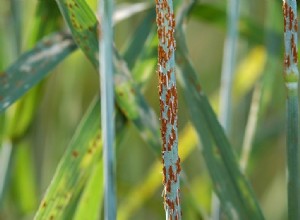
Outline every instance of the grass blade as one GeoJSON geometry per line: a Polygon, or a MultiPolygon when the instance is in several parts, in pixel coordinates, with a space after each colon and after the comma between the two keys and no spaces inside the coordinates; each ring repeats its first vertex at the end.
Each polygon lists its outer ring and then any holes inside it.
{"type": "MultiPolygon", "coordinates": [[[[122,112],[129,120],[133,121],[136,126],[141,132],[143,138],[147,140],[147,141],[157,154],[160,152],[159,148],[160,144],[159,140],[156,138],[159,133],[158,122],[157,118],[153,110],[148,105],[132,79],[130,73],[126,64],[119,54],[114,49],[114,57],[115,73],[114,77],[115,87],[115,95],[116,101],[122,112]]],[[[99,65],[98,60],[98,51],[99,47],[97,38],[98,22],[94,14],[85,1],[79,0],[74,0],[70,2],[65,0],[57,0],[57,3],[67,23],[71,30],[77,44],[91,61],[97,70],[99,65]]]]}
{"type": "Polygon", "coordinates": [[[144,46],[144,43],[146,39],[149,35],[151,30],[152,30],[152,26],[154,26],[153,20],[155,19],[155,12],[154,8],[151,8],[149,12],[143,21],[138,27],[135,32],[134,36],[131,38],[129,43],[128,43],[124,53],[123,56],[127,64],[129,69],[132,69],[135,63],[134,61],[136,60],[138,55],[137,51],[141,51],[144,46]]]}
{"type": "Polygon", "coordinates": [[[99,59],[100,67],[99,71],[101,88],[101,119],[102,123],[101,126],[102,130],[103,144],[104,178],[104,215],[106,220],[112,220],[116,219],[116,203],[115,180],[115,168],[116,160],[115,162],[114,143],[115,136],[114,119],[113,115],[114,113],[114,97],[113,68],[113,37],[114,37],[112,25],[112,17],[114,5],[114,0],[101,0],[98,7],[101,23],[99,37],[99,52],[100,50],[99,59]]]}
{"type": "Polygon", "coordinates": [[[74,215],[74,219],[77,220],[87,219],[92,220],[96,220],[100,219],[101,214],[99,211],[99,206],[101,209],[102,205],[103,193],[103,185],[100,184],[103,183],[103,160],[98,160],[94,166],[94,167],[88,181],[87,182],[84,190],[81,196],[79,203],[77,207],[76,212],[74,215]]]}
{"type": "MultiPolygon", "coordinates": [[[[231,97],[232,95],[232,87],[235,67],[236,53],[236,46],[238,37],[237,28],[238,21],[239,15],[239,0],[231,0],[227,2],[227,31],[225,39],[224,46],[222,66],[221,77],[219,109],[220,114],[219,119],[221,124],[224,129],[225,133],[230,134],[231,109],[232,101],[231,97]]],[[[213,214],[212,218],[216,220],[220,219],[221,213],[220,204],[218,199],[214,194],[212,203],[213,211],[212,209],[213,214]]]]}
{"type": "Polygon", "coordinates": [[[229,15],[227,19],[228,21],[228,28],[225,40],[224,47],[222,67],[221,76],[220,100],[220,122],[224,129],[228,134],[230,130],[230,122],[231,100],[231,91],[233,79],[233,75],[235,67],[236,52],[237,32],[238,13],[239,1],[237,0],[232,0],[228,2],[228,8],[227,10],[229,15]]]}
{"type": "Polygon", "coordinates": [[[100,110],[100,102],[94,102],[89,108],[85,116],[82,120],[58,166],[55,174],[50,185],[47,190],[45,195],[35,216],[34,219],[58,219],[63,216],[64,213],[70,205],[70,201],[78,196],[80,190],[87,179],[92,166],[97,159],[99,159],[102,150],[101,141],[101,135],[99,130],[100,124],[100,118],[99,114],[100,110]]]}
{"type": "Polygon", "coordinates": [[[12,155],[12,146],[11,142],[7,141],[3,141],[1,144],[0,151],[0,191],[0,207],[2,206],[4,195],[5,197],[6,190],[6,186],[8,182],[8,177],[10,174],[12,159],[11,161],[12,155]]]}
{"type": "MultiPolygon", "coordinates": [[[[99,116],[96,117],[96,113],[100,112],[99,104],[92,104],[85,116],[81,125],[73,138],[72,144],[70,144],[66,152],[61,160],[54,177],[49,187],[48,188],[45,196],[36,215],[36,219],[49,219],[53,214],[51,210],[55,207],[55,203],[58,203],[61,198],[59,197],[55,197],[55,195],[60,195],[66,193],[74,199],[65,201],[66,210],[60,209],[56,212],[56,216],[68,216],[68,218],[73,218],[65,214],[72,207],[76,206],[76,201],[72,201],[78,197],[78,193],[82,187],[87,178],[86,173],[92,165],[83,167],[78,174],[78,167],[74,165],[68,169],[61,169],[67,166],[61,164],[67,164],[66,160],[69,156],[70,152],[77,151],[79,146],[75,145],[74,139],[80,140],[87,137],[80,137],[79,135],[84,128],[87,128],[88,124],[87,121],[91,122],[100,120],[99,116]],[[66,187],[62,187],[58,182],[63,182],[64,175],[71,175],[74,179],[68,187],[72,190],[70,190],[66,187]],[[44,201],[49,198],[51,202],[51,205],[44,206],[44,201]],[[78,175],[80,177],[74,177],[78,175]]],[[[99,210],[96,201],[97,199],[95,195],[99,195],[98,192],[99,192],[101,196],[101,189],[103,190],[99,185],[94,182],[100,179],[92,176],[82,195],[79,202],[77,211],[76,212],[74,218],[81,219],[83,215],[87,217],[86,212],[87,208],[92,211],[89,212],[91,219],[95,216],[95,210],[91,207],[97,206],[97,211],[99,210]],[[85,203],[85,199],[89,198],[94,201],[93,206],[87,206],[85,203]],[[88,192],[96,187],[96,191],[93,190],[91,198],[89,197],[90,193],[88,192]]],[[[122,133],[121,130],[126,130],[125,125],[124,118],[119,117],[123,114],[117,111],[117,115],[118,119],[116,121],[117,131],[118,136],[122,133]]],[[[88,146],[90,145],[82,146],[81,151],[89,151],[88,146]]],[[[92,154],[91,160],[96,161],[98,156],[95,154],[92,154]]],[[[88,129],[93,133],[95,132],[95,125],[88,129]]],[[[90,140],[89,143],[94,143],[96,140],[90,140]]],[[[140,44],[144,44],[144,42],[139,39],[140,44]]],[[[133,48],[128,48],[128,50],[133,50],[133,48]]],[[[97,161],[97,164],[102,162],[101,161],[97,161]]],[[[150,22],[146,25],[152,25],[150,22]]],[[[85,136],[85,132],[81,135],[85,136]]],[[[148,140],[147,136],[143,136],[148,140]]],[[[96,176],[100,176],[97,172],[96,176]]],[[[156,138],[158,141],[158,134],[156,138]]],[[[93,169],[96,170],[95,166],[93,169]]],[[[127,53],[132,53],[132,51],[127,53]]],[[[77,158],[80,160],[82,158],[77,158]]],[[[100,134],[100,131],[97,132],[100,134]]]]}
{"type": "Polygon", "coordinates": [[[8,107],[25,93],[33,86],[38,82],[45,77],[48,72],[55,66],[65,57],[71,53],[76,47],[70,35],[66,33],[57,33],[45,38],[37,44],[35,48],[19,57],[19,59],[10,67],[4,72],[0,73],[0,112],[4,110],[8,107]]]}
{"type": "Polygon", "coordinates": [[[299,122],[298,91],[298,82],[299,78],[298,63],[298,37],[297,2],[293,0],[284,0],[283,3],[284,29],[284,79],[287,92],[287,154],[288,186],[288,216],[290,220],[300,218],[300,169],[299,164],[300,160],[299,149],[299,142],[298,138],[299,132],[299,122]]]}
{"type": "Polygon", "coordinates": [[[178,16],[177,45],[177,62],[180,70],[181,82],[184,88],[184,94],[189,106],[190,115],[191,115],[193,119],[192,121],[200,137],[203,144],[202,152],[214,184],[214,187],[226,212],[230,219],[238,218],[239,219],[264,219],[251,188],[245,177],[240,170],[234,153],[225,135],[223,130],[216,117],[207,99],[201,90],[201,87],[196,73],[187,56],[187,51],[182,28],[182,24],[184,17],[190,9],[193,3],[192,1],[191,3],[183,6],[182,13],[178,16]]]}

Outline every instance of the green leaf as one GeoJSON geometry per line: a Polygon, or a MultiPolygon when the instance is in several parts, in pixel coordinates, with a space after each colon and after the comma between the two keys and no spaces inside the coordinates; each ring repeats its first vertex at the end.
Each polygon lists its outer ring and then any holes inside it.
{"type": "Polygon", "coordinates": [[[98,160],[96,164],[94,166],[91,174],[87,182],[79,202],[77,206],[76,212],[74,215],[74,219],[77,220],[87,219],[92,220],[98,220],[100,215],[100,211],[98,210],[102,208],[103,192],[103,162],[102,160],[98,160]]]}
{"type": "Polygon", "coordinates": [[[145,41],[148,37],[151,31],[153,30],[155,17],[155,9],[151,8],[149,12],[141,23],[137,28],[135,31],[134,35],[130,38],[130,42],[125,46],[127,46],[123,55],[124,59],[127,63],[129,69],[132,69],[139,54],[141,53],[137,53],[137,51],[141,51],[145,45],[144,44],[145,41]]]}
{"type": "Polygon", "coordinates": [[[100,66],[98,70],[100,80],[101,118],[101,125],[103,140],[103,149],[104,187],[104,218],[115,220],[117,215],[116,206],[116,183],[115,179],[116,171],[115,147],[114,143],[115,137],[115,126],[114,113],[115,109],[114,100],[114,67],[113,58],[114,32],[112,22],[112,17],[114,9],[114,0],[98,0],[99,13],[99,17],[101,21],[100,32],[102,33],[97,36],[99,41],[100,50],[99,59],[100,66]]]}
{"type": "MultiPolygon", "coordinates": [[[[75,145],[75,141],[73,141],[74,144],[70,144],[57,169],[54,177],[49,187],[37,213],[35,219],[46,219],[52,216],[63,216],[69,218],[73,218],[70,214],[73,210],[77,210],[74,216],[75,219],[81,219],[82,215],[86,216],[87,208],[89,211],[88,213],[92,220],[99,210],[100,204],[95,201],[102,201],[101,195],[103,189],[98,183],[96,191],[94,188],[97,180],[99,182],[99,171],[96,175],[96,166],[100,166],[101,160],[91,159],[92,160],[97,160],[97,165],[91,165],[89,169],[88,167],[78,173],[78,169],[72,165],[70,168],[61,169],[67,166],[68,162],[66,161],[70,153],[80,147],[80,146],[75,145]],[[52,214],[51,210],[55,207],[55,203],[59,202],[60,198],[55,199],[55,195],[60,194],[63,192],[67,192],[73,199],[64,202],[65,209],[61,209],[52,214]],[[62,188],[58,183],[63,181],[64,175],[71,175],[74,179],[69,187],[62,188]],[[93,169],[93,173],[89,178],[89,182],[85,186],[83,193],[78,200],[78,195],[82,186],[86,183],[87,179],[86,175],[84,177],[76,177],[77,175],[81,176],[83,172],[89,172],[93,169]],[[48,206],[44,206],[44,199],[48,200],[49,197],[52,205],[48,206]],[[93,206],[89,206],[85,203],[87,198],[93,203],[93,206]],[[72,191],[68,191],[71,186],[72,191]],[[77,206],[77,199],[79,204],[77,206]]],[[[83,121],[89,121],[100,122],[100,117],[95,115],[99,112],[99,103],[97,104],[92,104],[83,121]]],[[[119,118],[123,115],[117,110],[117,138],[120,138],[121,130],[126,130],[125,127],[124,118],[119,118]]],[[[88,122],[82,122],[80,127],[76,133],[76,137],[72,139],[84,139],[88,142],[87,138],[79,136],[86,136],[85,132],[81,133],[84,129],[88,127],[88,122]]],[[[90,130],[90,132],[95,133],[94,126],[85,130],[85,131],[90,130]]],[[[144,44],[146,37],[145,36],[144,41],[139,40],[140,44],[144,44]]],[[[82,150],[88,146],[89,145],[82,146],[82,150]]],[[[92,157],[99,157],[95,153],[92,157]]],[[[133,50],[133,48],[128,48],[128,50],[133,50]]],[[[139,35],[138,31],[135,35],[139,35]]],[[[89,141],[93,143],[93,140],[89,141]]]]}
{"type": "MultiPolygon", "coordinates": [[[[135,126],[140,130],[141,135],[158,154],[160,151],[160,142],[157,138],[159,134],[158,120],[154,112],[147,103],[140,92],[131,76],[128,68],[125,62],[115,49],[114,54],[115,76],[114,75],[116,101],[123,114],[130,120],[134,122],[135,126]]],[[[82,50],[92,63],[97,70],[99,65],[98,60],[99,47],[97,38],[98,28],[99,25],[95,16],[85,1],[79,0],[58,0],[57,2],[66,22],[70,28],[77,44],[82,50]]]]}
{"type": "Polygon", "coordinates": [[[263,219],[261,212],[251,188],[248,182],[241,172],[237,163],[236,157],[233,152],[231,147],[207,99],[197,88],[199,88],[199,83],[195,79],[195,75],[196,73],[186,58],[182,54],[181,55],[178,48],[177,56],[181,63],[179,67],[180,73],[185,75],[182,79],[181,83],[183,87],[185,98],[189,107],[189,112],[193,123],[200,137],[203,144],[202,152],[212,178],[217,193],[226,210],[227,214],[233,218],[235,215],[239,216],[239,219],[247,219],[247,217],[251,217],[251,219],[263,219]]]}
{"type": "Polygon", "coordinates": [[[230,219],[264,219],[264,218],[249,183],[240,170],[237,161],[237,159],[223,130],[217,119],[215,114],[202,90],[197,74],[189,60],[182,24],[183,18],[189,10],[192,5],[184,5],[181,14],[179,14],[179,21],[177,25],[177,54],[176,59],[180,75],[180,83],[183,87],[185,99],[189,107],[188,109],[194,125],[202,142],[202,152],[214,185],[215,190],[224,208],[226,213],[230,219]]]}
{"type": "Polygon", "coordinates": [[[27,214],[35,210],[38,204],[37,188],[35,172],[34,161],[32,155],[32,149],[30,144],[26,141],[23,141],[13,146],[13,159],[12,172],[11,170],[13,180],[12,187],[13,191],[13,195],[17,204],[14,205],[18,206],[20,211],[27,214]]]}
{"type": "Polygon", "coordinates": [[[67,211],[68,207],[72,206],[72,203],[79,194],[88,177],[93,165],[97,159],[100,159],[100,154],[102,150],[101,141],[101,137],[99,129],[100,125],[100,104],[98,100],[92,104],[77,129],[57,168],[55,174],[49,187],[48,188],[34,219],[58,219],[67,211]]]}
{"type": "Polygon", "coordinates": [[[0,73],[0,112],[4,110],[28,91],[31,87],[35,85],[42,79],[46,76],[48,72],[54,68],[61,60],[72,52],[76,47],[70,35],[66,33],[57,33],[45,38],[36,45],[36,47],[19,57],[19,59],[10,67],[4,72],[0,73]]]}

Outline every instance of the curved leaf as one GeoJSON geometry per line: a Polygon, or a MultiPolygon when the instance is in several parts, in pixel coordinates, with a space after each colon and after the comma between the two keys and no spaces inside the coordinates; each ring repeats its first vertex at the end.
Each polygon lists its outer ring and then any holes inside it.
{"type": "Polygon", "coordinates": [[[0,73],[0,112],[4,110],[12,104],[34,85],[46,76],[48,72],[54,68],[64,58],[77,48],[73,41],[70,35],[64,32],[60,32],[45,38],[40,42],[30,51],[24,54],[9,68],[4,72],[0,73]]]}

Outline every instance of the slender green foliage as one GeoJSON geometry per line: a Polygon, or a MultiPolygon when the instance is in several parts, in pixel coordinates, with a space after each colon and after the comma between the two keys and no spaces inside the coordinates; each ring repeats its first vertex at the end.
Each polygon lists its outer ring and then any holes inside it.
{"type": "Polygon", "coordinates": [[[11,142],[9,141],[4,141],[6,142],[1,142],[0,153],[0,195],[0,207],[2,206],[3,196],[4,198],[6,191],[5,193],[6,186],[8,183],[8,177],[9,175],[11,162],[12,150],[11,142]]]}
{"type": "Polygon", "coordinates": [[[35,48],[19,57],[18,61],[17,61],[9,68],[4,72],[0,73],[0,111],[2,111],[8,107],[19,98],[34,85],[38,82],[57,64],[72,51],[76,48],[76,46],[71,38],[70,34],[62,33],[57,33],[53,35],[42,40],[35,48]]]}
{"type": "MultiPolygon", "coordinates": [[[[97,160],[93,168],[90,176],[83,191],[77,206],[76,211],[74,215],[74,220],[81,220],[83,219],[96,220],[100,219],[103,202],[102,203],[103,197],[103,191],[104,193],[103,186],[103,160],[97,160]]],[[[76,175],[76,173],[73,174],[76,175]]]]}
{"type": "Polygon", "coordinates": [[[261,95],[262,91],[260,83],[257,83],[254,89],[254,90],[251,103],[249,115],[247,122],[247,124],[245,130],[245,136],[243,142],[241,154],[240,159],[240,164],[241,168],[245,174],[251,151],[255,133],[258,119],[259,107],[259,106],[261,99],[261,95]]]}
{"type": "Polygon", "coordinates": [[[298,63],[298,33],[297,4],[296,0],[284,0],[283,3],[284,29],[284,78],[287,91],[287,151],[288,183],[288,215],[291,220],[300,218],[300,170],[299,163],[300,159],[299,154],[299,142],[298,138],[299,132],[299,123],[298,90],[298,78],[299,80],[298,63]]]}
{"type": "Polygon", "coordinates": [[[221,77],[220,100],[220,122],[227,134],[229,134],[230,128],[230,123],[231,101],[231,91],[232,86],[235,67],[236,51],[236,47],[238,35],[237,27],[238,21],[238,16],[239,0],[232,0],[228,2],[227,11],[228,17],[227,32],[224,45],[223,57],[221,77]]]}
{"type": "MultiPolygon", "coordinates": [[[[86,3],[96,6],[96,0],[46,0],[36,5],[41,17],[32,22],[39,26],[47,21],[47,25],[33,30],[28,39],[22,37],[28,34],[22,24],[18,4],[7,7],[18,22],[17,26],[10,25],[10,29],[16,27],[17,32],[23,29],[16,37],[19,41],[14,43],[14,37],[8,40],[13,42],[9,52],[21,49],[21,40],[27,43],[22,46],[30,47],[43,35],[61,28],[63,24],[57,10],[53,10],[53,4],[57,3],[71,33],[58,33],[23,55],[8,70],[0,73],[0,111],[6,110],[8,106],[17,101],[16,105],[0,116],[0,140],[12,139],[10,149],[27,150],[11,146],[21,146],[29,140],[35,155],[39,156],[43,148],[36,148],[44,143],[49,147],[49,138],[59,145],[69,138],[66,134],[60,134],[60,123],[52,119],[64,117],[66,113],[64,106],[68,108],[66,124],[71,122],[70,128],[75,125],[82,110],[86,105],[86,98],[96,91],[96,87],[87,88],[89,95],[85,94],[85,80],[76,83],[84,88],[82,99],[78,98],[77,88],[73,87],[73,77],[64,76],[63,92],[60,97],[69,104],[53,105],[52,86],[49,90],[49,83],[57,82],[62,83],[60,73],[29,93],[34,95],[18,100],[31,88],[39,82],[61,61],[75,50],[77,45],[101,74],[106,78],[108,72],[111,79],[101,78],[103,98],[93,101],[77,129],[60,162],[35,216],[35,219],[88,219],[95,220],[101,218],[104,192],[102,181],[104,179],[101,142],[109,140],[108,149],[113,149],[115,139],[124,141],[120,133],[140,134],[145,144],[150,146],[161,156],[158,119],[151,108],[145,100],[153,102],[154,98],[146,95],[153,91],[150,77],[154,72],[157,56],[157,46],[159,46],[159,67],[158,71],[160,83],[159,91],[161,102],[161,133],[163,138],[164,188],[163,192],[167,219],[181,219],[181,209],[187,219],[206,219],[209,211],[211,188],[205,172],[198,173],[197,164],[193,161],[199,152],[187,157],[198,140],[193,135],[198,135],[202,143],[201,150],[216,193],[219,197],[227,219],[264,219],[253,192],[245,176],[238,166],[237,159],[221,125],[218,121],[199,82],[198,75],[192,64],[186,45],[185,34],[196,31],[188,28],[184,33],[184,22],[188,17],[195,18],[211,26],[217,25],[217,31],[226,31],[226,10],[215,4],[181,0],[174,5],[184,3],[183,7],[178,9],[176,37],[177,43],[177,53],[174,57],[175,44],[173,30],[175,25],[171,0],[157,0],[157,20],[159,41],[155,36],[155,11],[151,4],[143,3],[135,3],[131,6],[116,5],[124,12],[114,14],[103,5],[99,7],[102,27],[100,27],[95,14],[86,3]],[[184,147],[178,149],[177,130],[177,91],[175,85],[175,57],[178,71],[178,77],[187,106],[181,105],[181,128],[186,125],[185,108],[190,113],[192,123],[197,133],[192,135],[193,128],[188,125],[189,129],[183,133],[189,144],[181,140],[184,147]],[[114,22],[122,21],[143,10],[148,10],[145,18],[134,31],[137,22],[129,18],[132,34],[116,34],[116,47],[112,47],[113,37],[112,26],[114,22]],[[179,202],[179,160],[177,148],[180,154],[190,172],[197,173],[195,177],[187,176],[181,171],[182,190],[184,194],[181,206],[179,202]],[[36,132],[36,125],[44,127],[51,132],[36,132]],[[117,48],[120,44],[125,50],[120,55],[117,48]],[[104,123],[102,140],[99,122],[104,123]],[[49,114],[52,108],[58,108],[54,115],[49,114]],[[130,36],[128,42],[120,43],[125,37],[130,36]],[[77,94],[74,98],[69,95],[65,99],[64,94],[73,94],[77,94]],[[189,187],[188,178],[192,181],[193,187],[189,187]],[[100,118],[100,107],[104,119],[100,118]],[[199,197],[189,195],[201,193],[199,197]],[[147,90],[146,81],[151,85],[147,90]],[[60,50],[56,55],[51,52],[60,50]],[[203,205],[204,209],[195,210],[203,205]]],[[[284,5],[285,35],[285,78],[288,95],[287,101],[289,189],[289,219],[299,219],[298,145],[298,85],[298,70],[294,61],[297,53],[296,18],[295,4],[289,9],[288,4],[296,1],[290,1],[284,5]]],[[[130,174],[119,172],[118,177],[126,181],[118,183],[120,199],[120,218],[131,218],[142,219],[147,212],[146,218],[157,218],[152,205],[141,208],[146,200],[160,199],[159,178],[159,160],[155,163],[149,174],[149,178],[141,178],[134,172],[140,172],[143,165],[135,167],[145,156],[134,152],[136,146],[135,142],[130,155],[135,160],[123,160],[122,148],[118,149],[121,165],[120,170],[125,171],[123,164],[134,164],[130,174]]],[[[49,164],[53,163],[52,153],[56,153],[56,149],[42,159],[38,158],[37,164],[45,166],[38,168],[39,188],[34,184],[28,185],[35,180],[31,163],[18,156],[16,161],[3,163],[5,172],[0,183],[0,198],[8,188],[1,188],[2,182],[7,182],[13,197],[6,193],[14,203],[13,211],[18,210],[17,214],[12,212],[7,214],[6,205],[11,212],[10,205],[4,199],[4,210],[0,208],[0,218],[21,217],[23,207],[36,206],[31,202],[36,200],[33,189],[44,188],[45,180],[49,179],[49,164]],[[14,171],[12,180],[6,176],[14,171]],[[22,186],[26,193],[16,188],[22,186]],[[23,200],[32,194],[30,200],[23,200]]],[[[278,57],[282,30],[264,29],[251,18],[242,16],[238,23],[241,40],[247,39],[249,48],[255,45],[248,61],[239,63],[239,66],[247,66],[247,76],[251,69],[263,68],[266,52],[273,58],[278,57]],[[267,36],[267,43],[264,39],[263,30],[267,36]]],[[[239,80],[234,86],[234,91],[243,91],[232,96],[249,99],[244,93],[250,90],[259,77],[256,70],[245,86],[239,80]]],[[[110,159],[110,172],[106,180],[111,179],[109,186],[113,185],[115,163],[113,153],[103,157],[110,159]]],[[[116,219],[116,202],[104,202],[114,206],[105,211],[109,219],[116,219]]],[[[206,42],[205,35],[210,33],[203,31],[199,37],[202,47],[206,42]]],[[[275,64],[267,70],[274,79],[275,64]]],[[[127,23],[126,21],[115,28],[118,33],[127,23]]],[[[272,17],[278,17],[278,12],[267,18],[274,23],[272,17]]],[[[211,86],[215,79],[205,84],[205,89],[211,86]]],[[[271,132],[259,134],[259,140],[271,132]]],[[[139,138],[130,136],[131,144],[139,138]]],[[[5,56],[0,61],[2,65],[8,53],[4,51],[5,56]]],[[[77,53],[70,59],[77,59],[81,54],[77,53]]],[[[4,30],[0,35],[1,43],[5,34],[4,30]]],[[[5,162],[5,157],[0,156],[0,163],[5,162]]],[[[62,72],[71,72],[69,66],[62,72]]],[[[211,40],[223,37],[214,35],[211,40]]],[[[0,14],[7,13],[5,7],[0,14]]],[[[272,107],[272,113],[279,109],[272,107]]],[[[239,131],[237,136],[242,136],[243,132],[239,131]]],[[[211,47],[220,49],[218,44],[211,47]]],[[[112,1],[102,1],[112,5],[112,1]]],[[[278,212],[286,211],[282,207],[278,212]]],[[[195,56],[193,47],[191,55],[195,56]]],[[[190,23],[191,27],[197,23],[190,23]]],[[[59,90],[55,90],[57,96],[59,90]]]]}
{"type": "MultiPolygon", "coordinates": [[[[59,165],[53,178],[53,180],[49,186],[43,200],[37,213],[37,220],[41,214],[45,219],[49,218],[53,215],[53,211],[51,211],[56,203],[62,198],[58,197],[55,197],[55,195],[66,193],[73,199],[64,202],[64,209],[60,209],[54,214],[57,216],[63,216],[66,218],[71,218],[72,214],[69,210],[76,206],[76,199],[84,184],[87,180],[87,175],[85,172],[93,165],[85,164],[88,167],[83,167],[79,172],[77,166],[71,163],[67,160],[71,151],[79,151],[75,141],[73,140],[68,147],[59,164],[66,164],[64,165],[59,165]],[[74,180],[66,187],[62,187],[60,183],[64,181],[63,176],[70,175],[74,180]],[[44,207],[44,202],[46,199],[51,198],[49,205],[44,207]],[[63,169],[62,166],[68,166],[69,163],[69,169],[63,169]]],[[[99,174],[95,172],[100,170],[99,165],[103,162],[98,160],[100,154],[91,154],[91,161],[96,161],[96,166],[93,169],[95,170],[90,178],[89,182],[82,195],[78,204],[78,208],[74,216],[75,219],[80,219],[84,216],[94,220],[97,215],[92,209],[88,216],[84,214],[88,207],[89,211],[93,207],[97,207],[97,201],[102,198],[97,198],[102,192],[96,183],[99,178],[99,174]],[[85,199],[91,200],[94,202],[92,206],[87,207],[85,199]],[[90,194],[92,189],[93,196],[90,194]],[[94,187],[98,187],[95,191],[94,187]]],[[[73,139],[84,140],[94,144],[95,140],[91,139],[90,141],[86,140],[90,137],[86,135],[95,132],[94,128],[97,128],[88,123],[92,121],[96,122],[100,119],[99,115],[100,111],[99,100],[95,105],[94,101],[90,106],[89,109],[82,120],[83,121],[79,127],[73,139]],[[87,129],[88,133],[83,132],[83,129],[87,129]],[[87,127],[91,127],[88,130],[87,127]]],[[[119,137],[127,127],[124,119],[119,111],[117,111],[117,136],[119,137]]],[[[89,145],[84,145],[80,151],[90,151],[89,145]]],[[[144,35],[143,40],[138,41],[139,43],[135,46],[143,45],[146,38],[144,35]]],[[[125,54],[132,54],[134,49],[129,47],[125,54]]],[[[75,162],[79,164],[81,160],[87,161],[79,156],[75,162]]],[[[153,143],[146,138],[146,142],[148,140],[150,145],[153,143]]],[[[135,63],[135,58],[130,62],[135,63]]],[[[101,130],[98,130],[98,134],[100,134],[101,130]]],[[[148,26],[153,24],[147,23],[148,26]]],[[[99,209],[99,202],[98,207],[99,209]]]]}
{"type": "Polygon", "coordinates": [[[115,132],[114,127],[114,96],[113,67],[113,36],[112,17],[114,4],[114,0],[100,0],[98,7],[101,23],[98,37],[99,41],[99,52],[100,50],[99,59],[100,67],[99,71],[101,88],[101,113],[103,145],[104,177],[104,215],[106,220],[112,220],[116,219],[116,203],[115,180],[115,166],[116,162],[115,158],[114,147],[115,132]]]}
{"type": "MultiPolygon", "coordinates": [[[[153,110],[149,106],[134,82],[131,76],[128,68],[125,62],[114,48],[114,58],[113,58],[115,69],[114,81],[115,97],[117,105],[119,106],[122,112],[128,119],[133,121],[136,126],[141,132],[142,137],[145,138],[150,145],[158,154],[159,150],[159,140],[156,138],[159,132],[158,120],[153,110]]],[[[99,65],[98,54],[99,47],[98,42],[98,20],[84,0],[57,0],[57,3],[65,20],[70,28],[77,44],[82,50],[92,63],[97,70],[99,65]]]]}
{"type": "Polygon", "coordinates": [[[88,177],[90,171],[92,166],[99,157],[102,150],[100,127],[100,118],[99,114],[100,110],[100,105],[99,101],[94,101],[87,112],[74,135],[63,157],[58,165],[57,170],[50,185],[47,190],[34,219],[38,220],[47,219],[58,219],[63,217],[67,211],[74,203],[88,177]]]}
{"type": "MultiPolygon", "coordinates": [[[[237,27],[238,23],[238,18],[239,0],[231,0],[227,2],[227,31],[225,39],[222,66],[221,77],[219,109],[220,114],[219,117],[220,122],[223,127],[226,134],[230,135],[231,121],[231,103],[232,101],[231,96],[234,72],[235,68],[236,52],[236,47],[238,35],[237,27]]],[[[213,214],[213,219],[217,220],[220,218],[221,212],[219,200],[214,195],[213,200],[212,210],[213,214]]]]}
{"type": "Polygon", "coordinates": [[[184,95],[189,107],[189,112],[193,119],[192,121],[201,139],[203,145],[202,152],[212,179],[213,179],[214,188],[222,204],[226,213],[230,219],[264,219],[253,192],[248,182],[245,177],[241,172],[238,165],[236,157],[223,130],[216,117],[206,97],[201,89],[198,77],[194,69],[187,56],[188,51],[186,46],[184,34],[182,27],[182,22],[192,6],[193,2],[184,5],[181,11],[182,13],[178,15],[177,32],[176,38],[177,46],[177,54],[176,59],[180,75],[180,83],[182,84],[184,91],[184,95]]]}

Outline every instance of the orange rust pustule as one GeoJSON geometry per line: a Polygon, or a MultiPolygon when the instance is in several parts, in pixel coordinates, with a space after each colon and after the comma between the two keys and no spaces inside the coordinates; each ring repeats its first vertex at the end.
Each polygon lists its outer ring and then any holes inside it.
{"type": "Polygon", "coordinates": [[[171,180],[175,180],[175,175],[173,171],[172,166],[169,166],[169,170],[168,171],[170,180],[173,181],[171,180]]]}
{"type": "Polygon", "coordinates": [[[296,63],[298,62],[298,56],[297,49],[294,37],[294,34],[292,34],[291,41],[291,48],[292,46],[291,51],[292,49],[293,62],[296,63]]]}
{"type": "Polygon", "coordinates": [[[178,175],[181,171],[180,160],[180,159],[178,156],[178,160],[176,162],[176,171],[178,175]]]}
{"type": "Polygon", "coordinates": [[[292,30],[292,28],[293,24],[292,26],[294,19],[294,15],[293,11],[291,7],[288,8],[289,20],[289,30],[292,30]]]}
{"type": "Polygon", "coordinates": [[[291,63],[290,62],[290,56],[286,54],[285,55],[284,62],[284,66],[287,68],[289,68],[291,63]]]}
{"type": "Polygon", "coordinates": [[[165,185],[166,181],[166,169],[167,168],[163,167],[163,182],[165,185]]]}
{"type": "Polygon", "coordinates": [[[286,32],[287,18],[288,14],[287,13],[288,7],[286,2],[285,2],[282,7],[283,11],[284,19],[284,32],[286,32]]]}
{"type": "Polygon", "coordinates": [[[171,191],[171,180],[167,180],[166,186],[166,190],[169,194],[171,191]]]}

